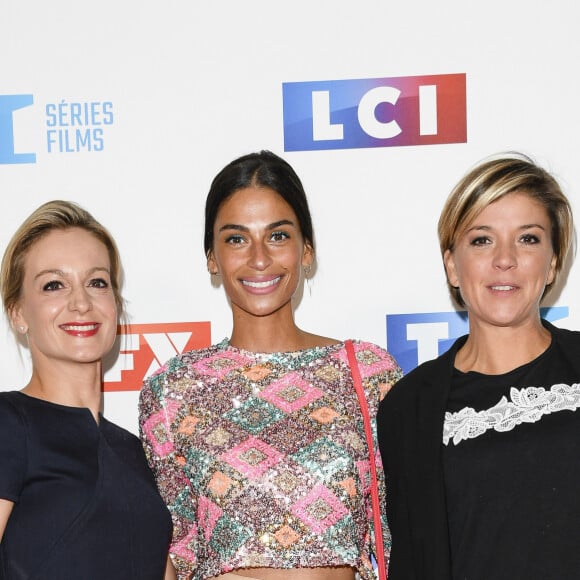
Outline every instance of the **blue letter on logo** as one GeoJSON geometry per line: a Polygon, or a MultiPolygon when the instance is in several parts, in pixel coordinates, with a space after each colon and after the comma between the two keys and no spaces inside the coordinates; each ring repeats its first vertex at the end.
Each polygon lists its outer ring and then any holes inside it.
{"type": "Polygon", "coordinates": [[[14,151],[14,144],[13,111],[33,104],[33,95],[0,95],[0,164],[36,163],[36,155],[33,153],[24,153],[16,154],[14,151]]]}
{"type": "MultiPolygon", "coordinates": [[[[424,362],[436,358],[448,350],[455,340],[469,331],[467,312],[452,311],[448,312],[416,313],[387,315],[387,344],[389,351],[395,358],[403,370],[405,374],[424,362]]],[[[540,308],[541,317],[551,322],[566,318],[570,314],[567,306],[540,308]]]]}

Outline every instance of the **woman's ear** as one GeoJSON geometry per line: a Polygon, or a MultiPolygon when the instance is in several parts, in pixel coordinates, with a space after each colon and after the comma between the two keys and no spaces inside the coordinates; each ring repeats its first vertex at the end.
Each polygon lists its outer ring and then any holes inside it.
{"type": "Polygon", "coordinates": [[[308,242],[304,242],[304,247],[301,265],[306,268],[311,267],[314,261],[315,253],[313,247],[308,242]]]}
{"type": "Polygon", "coordinates": [[[456,271],[456,267],[453,252],[449,249],[444,252],[443,259],[445,269],[448,281],[452,287],[459,288],[459,282],[458,277],[456,271]]]}
{"type": "Polygon", "coordinates": [[[212,275],[218,275],[219,271],[212,250],[210,250],[207,255],[207,266],[208,272],[212,275]]]}
{"type": "Polygon", "coordinates": [[[546,286],[549,286],[554,281],[556,274],[556,270],[557,258],[555,254],[554,254],[551,260],[547,278],[546,282],[546,286]]]}
{"type": "Polygon", "coordinates": [[[14,330],[20,334],[26,334],[28,331],[28,324],[26,321],[22,312],[22,308],[18,305],[16,305],[10,310],[9,314],[9,318],[11,326],[14,330]]]}

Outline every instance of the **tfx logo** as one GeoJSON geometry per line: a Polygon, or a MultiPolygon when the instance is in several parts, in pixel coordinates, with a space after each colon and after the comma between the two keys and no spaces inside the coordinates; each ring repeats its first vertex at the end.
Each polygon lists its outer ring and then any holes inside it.
{"type": "Polygon", "coordinates": [[[120,344],[118,357],[113,361],[105,361],[104,391],[137,391],[141,389],[144,378],[150,375],[172,357],[188,350],[203,348],[211,345],[210,322],[192,322],[190,323],[164,323],[131,325],[127,327],[120,327],[117,339],[120,344]]]}
{"type": "MultiPolygon", "coordinates": [[[[468,320],[466,312],[445,312],[386,315],[387,329],[387,343],[389,351],[395,358],[403,370],[405,374],[423,362],[433,359],[446,352],[456,339],[463,335],[468,333],[468,320]]],[[[540,309],[541,316],[546,320],[552,322],[566,318],[569,314],[569,307],[550,307],[540,309]]]]}
{"type": "Polygon", "coordinates": [[[466,74],[448,74],[444,75],[283,83],[284,149],[288,151],[381,147],[451,143],[465,143],[467,139],[466,118],[466,74]]]}
{"type": "Polygon", "coordinates": [[[29,94],[23,95],[0,95],[0,164],[36,163],[36,153],[16,153],[14,139],[14,121],[13,112],[33,104],[33,95],[29,94]]]}

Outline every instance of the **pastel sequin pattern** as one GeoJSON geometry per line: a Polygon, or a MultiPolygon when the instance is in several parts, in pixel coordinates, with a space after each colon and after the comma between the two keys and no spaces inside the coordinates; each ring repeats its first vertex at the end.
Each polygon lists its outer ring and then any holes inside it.
{"type": "MultiPolygon", "coordinates": [[[[343,343],[291,353],[261,354],[238,350],[225,341],[213,347],[176,356],[146,382],[140,397],[140,430],[146,453],[161,492],[173,515],[174,535],[171,552],[180,580],[205,578],[241,568],[256,567],[292,568],[296,567],[353,566],[364,580],[376,578],[370,559],[374,549],[369,482],[369,458],[362,419],[343,343]]],[[[399,367],[388,353],[376,345],[355,341],[355,350],[372,418],[376,415],[377,405],[389,386],[402,377],[399,367]]],[[[375,457],[381,497],[384,504],[383,472],[375,440],[375,457]]],[[[391,537],[383,520],[387,553],[391,537]]]]}

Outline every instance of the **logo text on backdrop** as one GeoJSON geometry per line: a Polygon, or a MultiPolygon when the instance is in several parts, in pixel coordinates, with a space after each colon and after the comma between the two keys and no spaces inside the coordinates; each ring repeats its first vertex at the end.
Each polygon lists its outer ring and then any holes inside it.
{"type": "Polygon", "coordinates": [[[209,346],[211,342],[211,335],[210,322],[186,322],[178,323],[133,324],[126,327],[119,327],[118,332],[119,350],[115,349],[114,360],[106,359],[103,391],[137,391],[141,389],[144,378],[150,375],[171,358],[189,350],[203,348],[209,346]]]}
{"type": "Polygon", "coordinates": [[[20,94],[16,95],[0,95],[0,164],[37,163],[37,152],[29,150],[31,146],[29,141],[35,143],[39,153],[43,149],[49,154],[91,153],[104,151],[105,146],[106,130],[114,124],[113,102],[109,101],[92,100],[88,101],[70,101],[63,99],[57,102],[45,103],[42,107],[44,114],[44,127],[38,123],[38,118],[33,94],[20,94]]]}
{"type": "Polygon", "coordinates": [[[444,74],[439,75],[343,80],[296,82],[283,83],[284,149],[288,151],[381,147],[453,143],[465,143],[467,139],[466,104],[466,74],[444,74]]]}
{"type": "MultiPolygon", "coordinates": [[[[468,333],[468,320],[466,312],[450,311],[452,312],[441,312],[394,314],[386,315],[388,349],[398,362],[405,374],[424,362],[435,358],[447,351],[456,339],[463,335],[468,333]]],[[[540,308],[541,317],[548,321],[553,322],[567,318],[569,314],[569,308],[565,306],[540,308]]]]}
{"type": "Polygon", "coordinates": [[[15,153],[14,120],[13,115],[15,111],[29,106],[33,104],[33,95],[29,94],[22,94],[20,95],[0,95],[0,164],[36,163],[36,155],[33,153],[15,153]]]}

